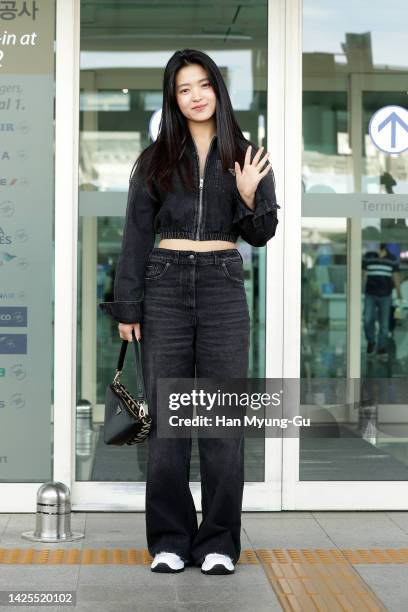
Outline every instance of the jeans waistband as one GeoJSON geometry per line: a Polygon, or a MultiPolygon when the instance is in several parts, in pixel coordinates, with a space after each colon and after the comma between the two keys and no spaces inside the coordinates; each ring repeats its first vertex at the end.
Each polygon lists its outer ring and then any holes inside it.
{"type": "Polygon", "coordinates": [[[196,263],[200,265],[216,264],[221,262],[230,261],[238,261],[243,263],[243,259],[239,250],[235,248],[206,251],[182,250],[177,250],[158,247],[154,247],[148,258],[149,262],[154,261],[171,262],[179,264],[187,264],[196,263]]]}

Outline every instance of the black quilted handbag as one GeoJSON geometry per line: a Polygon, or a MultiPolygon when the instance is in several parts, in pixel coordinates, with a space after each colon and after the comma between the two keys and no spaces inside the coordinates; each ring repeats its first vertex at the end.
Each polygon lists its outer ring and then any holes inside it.
{"type": "Polygon", "coordinates": [[[137,399],[132,395],[120,381],[125,357],[129,341],[123,340],[115,376],[112,383],[107,386],[105,398],[104,437],[105,444],[112,445],[130,445],[142,442],[146,439],[150,432],[152,419],[147,412],[147,406],[142,368],[141,353],[141,347],[132,329],[133,340],[131,344],[133,349],[136,371],[137,391],[137,399]]]}

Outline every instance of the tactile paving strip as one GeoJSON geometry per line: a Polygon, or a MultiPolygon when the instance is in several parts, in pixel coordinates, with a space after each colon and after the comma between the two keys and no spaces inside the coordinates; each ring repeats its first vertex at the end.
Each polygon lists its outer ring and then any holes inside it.
{"type": "Polygon", "coordinates": [[[68,548],[44,549],[35,549],[31,548],[27,549],[15,548],[12,549],[0,548],[0,564],[96,564],[111,565],[115,564],[138,565],[142,565],[151,564],[152,558],[147,549],[121,549],[117,548],[109,549],[104,548],[96,549],[85,548],[85,549],[68,548]]]}
{"type": "MultiPolygon", "coordinates": [[[[392,549],[334,549],[247,549],[242,551],[238,564],[261,564],[284,611],[297,612],[386,612],[386,609],[352,566],[359,564],[386,564],[391,563],[408,564],[408,548],[392,549]]],[[[48,549],[0,548],[0,564],[80,564],[111,565],[115,564],[138,565],[149,565],[153,559],[147,549],[138,549],[102,548],[96,549],[56,548],[48,549]]]]}
{"type": "MultiPolygon", "coordinates": [[[[147,549],[108,549],[104,548],[94,549],[87,548],[83,549],[69,548],[41,549],[27,548],[29,549],[15,548],[0,548],[0,564],[87,564],[109,564],[146,565],[152,563],[152,558],[147,549]]],[[[255,551],[251,549],[242,550],[239,563],[244,564],[260,564],[255,551]]]]}
{"type": "MultiPolygon", "coordinates": [[[[355,570],[343,552],[347,552],[348,556],[356,559],[361,563],[365,563],[364,558],[369,557],[372,563],[381,563],[382,555],[375,556],[373,551],[344,551],[336,549],[274,549],[270,550],[260,549],[256,551],[266,574],[284,611],[293,612],[383,612],[387,610],[372,591],[355,570]]],[[[408,561],[402,561],[403,555],[399,554],[399,563],[408,561]]],[[[400,552],[387,548],[388,553],[400,552]]],[[[385,553],[377,549],[373,549],[378,553],[385,553]]]]}

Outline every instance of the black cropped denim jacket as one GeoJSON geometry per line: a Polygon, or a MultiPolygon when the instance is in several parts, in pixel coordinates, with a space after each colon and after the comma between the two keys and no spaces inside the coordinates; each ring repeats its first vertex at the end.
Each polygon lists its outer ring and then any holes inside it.
{"type": "MultiPolygon", "coordinates": [[[[137,172],[130,181],[121,251],[118,260],[114,284],[114,301],[99,303],[100,309],[118,322],[129,323],[141,322],[143,318],[144,278],[147,259],[155,244],[155,234],[160,234],[161,238],[173,238],[197,240],[223,240],[236,242],[239,236],[252,246],[263,246],[274,236],[278,222],[277,209],[281,207],[276,203],[275,183],[272,169],[258,183],[255,195],[255,210],[250,209],[243,200],[237,188],[234,167],[224,174],[217,148],[216,134],[210,144],[205,165],[203,178],[199,179],[199,157],[193,138],[187,140],[188,150],[195,159],[195,174],[198,189],[193,193],[186,192],[176,172],[173,181],[173,192],[163,192],[156,187],[153,194],[148,193],[144,181],[137,172]]],[[[258,148],[253,142],[246,140],[243,144],[244,152],[251,144],[251,162],[258,148]]]]}

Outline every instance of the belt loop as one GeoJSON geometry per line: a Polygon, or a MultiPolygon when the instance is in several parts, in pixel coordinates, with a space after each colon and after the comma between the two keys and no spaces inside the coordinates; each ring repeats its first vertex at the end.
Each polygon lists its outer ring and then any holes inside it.
{"type": "Polygon", "coordinates": [[[219,259],[216,251],[213,251],[214,259],[214,264],[217,265],[218,263],[218,259],[219,259]]]}
{"type": "Polygon", "coordinates": [[[179,262],[179,255],[180,253],[178,249],[177,252],[176,250],[174,254],[175,256],[175,262],[178,266],[179,262]]]}

